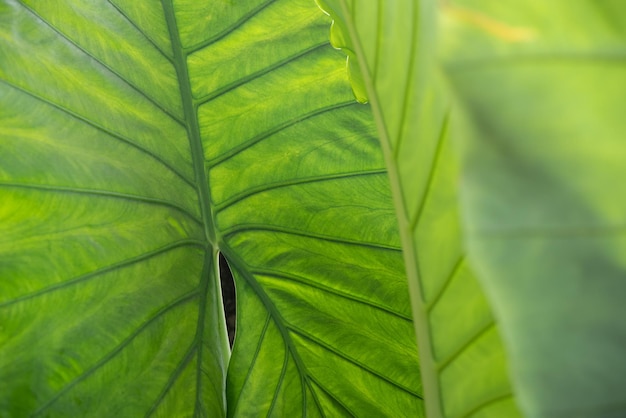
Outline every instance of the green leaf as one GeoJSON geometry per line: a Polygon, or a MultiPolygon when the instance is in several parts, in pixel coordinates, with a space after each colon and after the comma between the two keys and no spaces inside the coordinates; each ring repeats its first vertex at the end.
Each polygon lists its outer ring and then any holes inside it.
{"type": "MultiPolygon", "coordinates": [[[[353,61],[358,59],[358,69],[375,116],[390,178],[408,275],[416,324],[428,417],[519,417],[508,379],[506,359],[498,329],[472,268],[468,264],[461,240],[457,198],[457,169],[449,138],[450,106],[438,74],[434,68],[434,33],[435,17],[434,2],[390,2],[326,0],[322,5],[334,19],[332,38],[336,47],[345,48],[353,61]]],[[[357,85],[355,91],[364,88],[357,85]]]]}
{"type": "Polygon", "coordinates": [[[511,8],[498,1],[455,1],[444,13],[442,54],[447,75],[464,114],[465,123],[456,130],[463,159],[463,204],[470,254],[501,324],[521,405],[528,417],[622,417],[626,408],[622,386],[626,368],[623,357],[626,340],[623,301],[626,292],[623,230],[626,201],[619,185],[625,173],[624,123],[626,6],[623,1],[529,1],[511,8]]]}
{"type": "Polygon", "coordinates": [[[388,180],[370,109],[353,101],[342,55],[328,44],[329,21],[310,0],[246,1],[232,5],[211,1],[144,2],[4,1],[0,2],[0,344],[0,416],[178,416],[185,415],[364,416],[423,416],[420,378],[400,241],[388,180]],[[217,275],[217,252],[223,252],[235,274],[238,302],[237,335],[230,363],[217,275]]]}
{"type": "Polygon", "coordinates": [[[1,275],[0,330],[0,415],[135,416],[149,412],[167,416],[176,415],[180,408],[222,414],[223,373],[229,355],[215,273],[216,251],[206,244],[176,73],[170,59],[151,38],[111,4],[91,5],[56,2],[0,3],[2,40],[0,52],[1,147],[0,189],[2,195],[0,257],[1,275]]]}

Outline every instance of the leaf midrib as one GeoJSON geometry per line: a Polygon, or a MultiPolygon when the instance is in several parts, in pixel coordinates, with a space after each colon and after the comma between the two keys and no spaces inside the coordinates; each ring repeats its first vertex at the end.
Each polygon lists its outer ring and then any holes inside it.
{"type": "MultiPolygon", "coordinates": [[[[207,244],[206,262],[208,264],[212,246],[213,251],[219,250],[236,266],[246,266],[244,262],[224,240],[224,233],[218,235],[214,221],[217,209],[210,199],[210,185],[206,172],[207,168],[199,128],[197,113],[198,107],[206,102],[207,98],[194,100],[187,66],[186,57],[197,50],[198,46],[184,49],[179,38],[174,11],[171,0],[161,0],[170,36],[183,107],[186,127],[191,149],[194,171],[207,244]]],[[[283,318],[269,297],[249,271],[245,267],[239,271],[246,281],[254,290],[268,311],[268,319],[271,318],[277,326],[285,344],[285,357],[281,377],[285,372],[290,355],[300,373],[300,381],[302,388],[302,410],[305,417],[307,408],[307,387],[310,392],[314,402],[320,413],[324,415],[319,400],[309,381],[309,374],[300,357],[283,318]]],[[[210,278],[204,271],[200,285],[200,309],[196,339],[200,344],[207,301],[206,293],[210,278]]],[[[316,111],[311,116],[353,104],[346,102],[316,111]]],[[[296,55],[300,56],[329,44],[325,42],[296,55]]],[[[253,16],[275,0],[270,0],[253,12],[253,16]]],[[[273,408],[280,390],[280,383],[276,388],[272,404],[273,408]]],[[[239,153],[253,144],[246,144],[235,152],[239,153]]],[[[201,349],[198,354],[198,367],[201,368],[201,349]]],[[[201,45],[205,46],[212,43],[216,39],[211,39],[201,45]]],[[[262,140],[266,135],[260,138],[253,138],[254,143],[262,140]]],[[[235,28],[248,19],[244,19],[235,26],[235,28]]],[[[289,121],[287,126],[303,118],[293,121],[289,121]]],[[[211,94],[207,97],[214,98],[216,94],[211,94]]],[[[286,127],[281,125],[279,130],[286,127]]]]}
{"type": "MultiPolygon", "coordinates": [[[[346,19],[346,26],[353,43],[356,57],[358,61],[367,90],[372,111],[378,129],[381,146],[388,173],[398,224],[408,282],[412,294],[419,296],[413,299],[412,308],[417,337],[420,356],[420,366],[424,391],[423,395],[428,415],[434,417],[443,417],[438,374],[434,368],[434,355],[431,341],[429,321],[425,311],[423,292],[420,286],[420,275],[415,257],[415,245],[412,238],[411,222],[404,199],[396,153],[382,111],[382,107],[376,91],[374,79],[364,56],[364,51],[359,39],[354,22],[351,18],[350,6],[346,0],[339,0],[339,4],[346,19]]],[[[418,6],[414,4],[413,15],[415,21],[419,20],[418,11],[418,6]]],[[[417,37],[417,30],[412,34],[417,37]]]]}
{"type": "Polygon", "coordinates": [[[183,49],[178,32],[178,28],[172,2],[168,0],[161,0],[162,5],[167,25],[170,35],[174,59],[174,65],[176,70],[184,114],[185,126],[188,136],[195,177],[195,184],[198,195],[202,219],[204,223],[205,235],[208,242],[215,248],[217,241],[212,211],[208,179],[205,174],[204,163],[204,154],[197,116],[197,107],[193,99],[186,59],[187,55],[183,49]]]}
{"type": "Polygon", "coordinates": [[[183,109],[186,130],[189,141],[196,187],[204,229],[206,243],[204,264],[198,287],[200,295],[196,333],[192,346],[196,346],[197,358],[196,383],[196,399],[193,416],[197,416],[201,407],[200,396],[201,392],[202,352],[203,337],[211,276],[211,271],[217,261],[217,239],[210,195],[210,187],[204,164],[204,153],[197,115],[197,104],[194,102],[186,59],[188,55],[182,47],[172,0],[161,0],[162,7],[170,37],[173,55],[173,63],[176,71],[183,109]]]}

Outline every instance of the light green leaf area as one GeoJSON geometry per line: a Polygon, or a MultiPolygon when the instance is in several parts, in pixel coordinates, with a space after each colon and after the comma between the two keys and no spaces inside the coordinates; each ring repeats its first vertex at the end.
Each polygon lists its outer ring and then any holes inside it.
{"type": "Polygon", "coordinates": [[[404,2],[327,0],[319,3],[335,20],[333,25],[335,46],[347,49],[352,58],[357,58],[364,86],[376,120],[390,178],[403,246],[415,317],[428,417],[519,417],[508,379],[506,358],[497,327],[488,304],[472,270],[467,261],[461,240],[457,191],[458,170],[449,139],[450,106],[438,75],[434,68],[435,17],[434,2],[404,2]]]}
{"type": "Polygon", "coordinates": [[[626,173],[623,161],[626,156],[623,140],[626,125],[624,119],[626,36],[626,5],[621,1],[528,1],[511,8],[498,1],[452,1],[442,12],[442,55],[447,76],[465,116],[456,133],[463,159],[463,215],[467,228],[470,255],[502,326],[504,337],[510,357],[512,378],[527,417],[622,417],[626,409],[622,383],[626,374],[624,308],[626,290],[623,228],[625,223],[626,199],[619,186],[626,173]]]}
{"type": "Polygon", "coordinates": [[[329,19],[309,0],[246,1],[227,7],[215,1],[139,2],[10,1],[0,1],[0,357],[0,416],[333,416],[423,416],[420,375],[401,247],[389,183],[370,108],[355,102],[346,73],[344,55],[328,45],[329,19]],[[235,274],[238,300],[237,335],[230,363],[217,274],[217,251],[223,252],[235,274]]]}

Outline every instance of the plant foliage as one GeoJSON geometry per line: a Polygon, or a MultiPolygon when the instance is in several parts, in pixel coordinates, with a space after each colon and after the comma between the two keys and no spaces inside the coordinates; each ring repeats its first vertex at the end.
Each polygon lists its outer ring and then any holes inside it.
{"type": "Polygon", "coordinates": [[[249,1],[226,7],[217,2],[2,2],[1,86],[2,90],[2,258],[1,410],[3,415],[124,416],[224,415],[272,415],[277,416],[394,415],[421,410],[420,376],[397,227],[386,172],[369,109],[354,101],[344,68],[344,56],[328,44],[329,21],[312,1],[249,1]],[[238,299],[237,338],[230,363],[216,270],[217,251],[224,253],[235,275],[238,299]]]}
{"type": "Polygon", "coordinates": [[[623,68],[626,8],[619,0],[530,1],[512,6],[493,0],[420,1],[318,0],[327,18],[312,0],[248,0],[72,1],[0,0],[0,416],[421,416],[454,418],[575,417],[621,417],[626,409],[620,385],[626,373],[621,299],[626,295],[621,234],[626,204],[613,185],[624,171],[622,103],[626,85],[623,68]],[[228,344],[220,295],[218,256],[224,254],[236,279],[238,328],[232,354],[228,344]]]}

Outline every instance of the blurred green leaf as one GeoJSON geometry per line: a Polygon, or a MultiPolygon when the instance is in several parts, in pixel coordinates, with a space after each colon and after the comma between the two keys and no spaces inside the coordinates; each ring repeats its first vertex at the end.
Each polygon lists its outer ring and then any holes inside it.
{"type": "Polygon", "coordinates": [[[622,385],[626,375],[624,305],[626,290],[623,228],[626,211],[626,200],[619,184],[626,174],[626,151],[623,140],[626,125],[624,117],[626,37],[626,4],[621,0],[595,1],[528,1],[511,6],[499,1],[457,0],[443,9],[441,54],[443,65],[463,117],[453,135],[458,138],[463,161],[462,182],[463,210],[470,255],[502,327],[519,401],[528,417],[622,417],[626,408],[622,385]]]}

